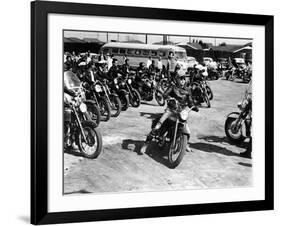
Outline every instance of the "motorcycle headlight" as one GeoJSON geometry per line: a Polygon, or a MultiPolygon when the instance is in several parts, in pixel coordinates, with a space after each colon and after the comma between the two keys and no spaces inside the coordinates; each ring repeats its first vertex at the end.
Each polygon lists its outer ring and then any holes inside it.
{"type": "Polygon", "coordinates": [[[132,80],[130,79],[128,79],[128,84],[131,84],[132,82],[132,80]]]}
{"type": "Polygon", "coordinates": [[[80,111],[83,113],[85,113],[87,111],[87,107],[85,103],[81,103],[79,107],[80,111]]]}
{"type": "Polygon", "coordinates": [[[102,89],[100,85],[96,84],[95,87],[95,91],[98,92],[102,92],[102,89]]]}
{"type": "Polygon", "coordinates": [[[188,117],[188,110],[183,110],[180,114],[180,116],[181,120],[186,121],[188,117]]]}

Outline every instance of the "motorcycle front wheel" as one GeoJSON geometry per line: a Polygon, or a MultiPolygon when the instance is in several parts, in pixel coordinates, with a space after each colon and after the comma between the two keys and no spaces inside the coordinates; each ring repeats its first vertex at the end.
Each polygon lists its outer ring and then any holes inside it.
{"type": "Polygon", "coordinates": [[[156,89],[154,96],[155,94],[155,99],[157,102],[159,106],[164,106],[165,104],[165,100],[161,92],[157,90],[156,89]]]}
{"type": "Polygon", "coordinates": [[[141,102],[141,98],[139,93],[136,89],[132,89],[131,92],[132,95],[130,95],[130,103],[132,106],[133,107],[139,107],[141,102]]]}
{"type": "Polygon", "coordinates": [[[126,111],[128,109],[129,105],[129,97],[128,99],[127,95],[122,94],[118,96],[120,97],[119,98],[121,102],[122,107],[121,108],[122,111],[126,111]]]}
{"type": "Polygon", "coordinates": [[[213,99],[213,93],[210,87],[208,86],[206,86],[206,90],[210,101],[211,100],[213,99]]]}
{"type": "Polygon", "coordinates": [[[237,125],[237,118],[233,117],[229,117],[226,119],[225,126],[225,133],[228,139],[233,143],[240,143],[246,138],[243,135],[242,131],[242,127],[240,126],[239,128],[237,125]]]}
{"type": "Polygon", "coordinates": [[[110,105],[106,99],[105,98],[101,98],[100,102],[99,100],[100,111],[102,118],[104,121],[108,121],[110,119],[111,115],[111,109],[110,105]]]}
{"type": "Polygon", "coordinates": [[[171,168],[175,168],[180,164],[183,159],[186,150],[187,144],[187,136],[186,136],[182,134],[176,140],[175,147],[172,147],[172,145],[170,145],[168,154],[169,166],[171,168]]]}
{"type": "Polygon", "coordinates": [[[83,121],[82,124],[82,128],[86,138],[86,140],[85,141],[81,131],[79,132],[78,137],[78,141],[77,141],[79,149],[81,153],[84,157],[92,159],[97,158],[100,154],[102,150],[102,137],[100,131],[96,128],[94,128],[94,126],[92,122],[90,121],[83,121]]]}
{"type": "Polygon", "coordinates": [[[211,106],[210,101],[207,93],[206,95],[205,93],[204,98],[204,99],[206,103],[208,108],[212,107],[211,106]]]}
{"type": "Polygon", "coordinates": [[[116,96],[112,95],[111,97],[110,95],[111,107],[111,116],[114,117],[118,117],[121,111],[122,105],[120,100],[118,96],[116,96]]]}
{"type": "Polygon", "coordinates": [[[93,101],[92,101],[86,100],[88,101],[85,101],[86,106],[87,104],[87,109],[89,117],[88,121],[89,120],[90,120],[94,121],[97,125],[97,127],[100,123],[101,119],[101,114],[99,109],[93,101]]]}

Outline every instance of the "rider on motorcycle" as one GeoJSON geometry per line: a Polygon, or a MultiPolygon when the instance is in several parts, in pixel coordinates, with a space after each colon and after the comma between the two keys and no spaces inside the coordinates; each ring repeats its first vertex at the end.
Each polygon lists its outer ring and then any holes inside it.
{"type": "Polygon", "coordinates": [[[129,60],[130,59],[126,58],[124,63],[121,68],[121,70],[124,75],[128,75],[130,70],[129,60]]]}
{"type": "Polygon", "coordinates": [[[149,73],[156,73],[157,72],[157,68],[154,60],[152,60],[152,62],[149,67],[149,69],[148,67],[149,73]]]}
{"type": "MultiPolygon", "coordinates": [[[[171,98],[175,98],[179,103],[182,107],[188,106],[189,108],[193,107],[193,110],[197,112],[200,110],[195,106],[194,105],[191,95],[190,89],[187,88],[185,75],[178,75],[176,78],[176,84],[172,83],[170,87],[167,89],[163,95],[166,99],[170,97],[171,98]]],[[[145,146],[146,145],[152,140],[153,136],[157,134],[157,133],[161,127],[165,120],[174,114],[173,107],[168,105],[164,113],[159,120],[156,125],[151,131],[147,137],[145,142],[145,146]]],[[[186,124],[188,133],[190,134],[190,130],[186,124]]],[[[188,152],[189,151],[190,151],[189,147],[186,147],[188,152]]]]}
{"type": "Polygon", "coordinates": [[[144,62],[140,62],[142,63],[139,63],[139,67],[137,68],[136,73],[135,81],[137,85],[139,93],[142,93],[142,88],[144,84],[144,79],[148,78],[148,70],[145,66],[144,62]]]}
{"type": "MultiPolygon", "coordinates": [[[[251,104],[248,105],[251,106],[252,106],[252,80],[250,80],[250,81],[247,88],[245,92],[246,101],[251,104]]],[[[252,136],[250,136],[250,139],[249,144],[245,152],[240,153],[240,156],[244,157],[251,158],[252,148],[252,136]]],[[[248,122],[250,125],[248,125],[246,131],[247,135],[250,135],[251,133],[251,119],[250,121],[246,121],[244,122],[248,122]]],[[[251,112],[250,113],[251,115],[251,112]]]]}

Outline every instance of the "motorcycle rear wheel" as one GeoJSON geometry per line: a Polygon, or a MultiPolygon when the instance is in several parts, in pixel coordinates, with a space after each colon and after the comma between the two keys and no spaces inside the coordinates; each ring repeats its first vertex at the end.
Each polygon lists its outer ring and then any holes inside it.
{"type": "Polygon", "coordinates": [[[176,140],[176,142],[175,147],[171,147],[171,145],[170,145],[168,154],[169,166],[169,167],[174,169],[175,168],[182,162],[186,149],[187,145],[187,136],[186,136],[182,134],[176,140]]]}
{"type": "Polygon", "coordinates": [[[83,121],[82,123],[82,127],[86,137],[87,141],[85,141],[80,130],[77,140],[78,146],[81,153],[84,157],[92,159],[97,158],[100,154],[102,150],[102,137],[100,131],[99,132],[98,128],[94,128],[94,126],[92,122],[90,121],[83,121]]]}

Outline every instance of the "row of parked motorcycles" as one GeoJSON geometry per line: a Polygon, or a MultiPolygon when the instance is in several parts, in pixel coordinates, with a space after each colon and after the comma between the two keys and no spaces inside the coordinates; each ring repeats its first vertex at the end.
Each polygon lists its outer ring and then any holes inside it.
{"type": "MultiPolygon", "coordinates": [[[[158,73],[151,73],[145,77],[140,82],[136,77],[136,72],[130,71],[126,76],[119,74],[112,82],[105,79],[101,80],[95,80],[93,74],[89,74],[92,79],[82,80],[78,74],[67,70],[64,74],[64,84],[77,95],[74,97],[65,98],[69,95],[65,94],[64,115],[64,143],[66,149],[77,146],[84,157],[91,158],[97,158],[102,150],[102,138],[98,127],[101,121],[109,121],[111,117],[118,117],[121,111],[126,111],[130,106],[135,107],[139,107],[142,100],[147,101],[151,101],[155,99],[159,106],[164,106],[167,101],[162,95],[169,86],[171,82],[164,74],[158,73]]],[[[192,96],[196,105],[206,103],[207,107],[211,107],[210,102],[213,98],[213,93],[209,85],[206,80],[192,83],[192,96]]]]}
{"type": "Polygon", "coordinates": [[[113,81],[103,80],[96,80],[94,79],[83,81],[78,74],[71,71],[66,71],[64,74],[64,83],[67,89],[75,93],[75,97],[73,98],[65,93],[64,98],[64,139],[65,149],[72,148],[77,145],[83,157],[92,158],[97,158],[102,150],[102,138],[98,127],[101,121],[108,121],[112,117],[118,117],[121,111],[126,111],[130,106],[135,107],[139,107],[142,101],[140,100],[151,101],[154,97],[161,107],[165,104],[163,96],[163,90],[156,82],[156,75],[152,75],[151,79],[146,79],[142,81],[142,87],[140,88],[140,83],[136,82],[135,77],[135,73],[131,72],[126,76],[119,74],[113,81]]]}
{"type": "Polygon", "coordinates": [[[252,75],[251,71],[248,70],[244,67],[238,67],[236,68],[231,68],[225,71],[224,76],[226,80],[234,81],[236,79],[240,79],[245,83],[249,83],[251,79],[252,75]]]}

